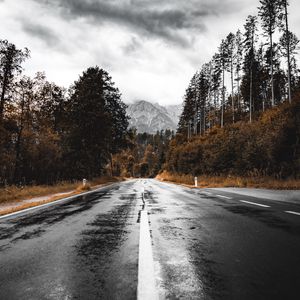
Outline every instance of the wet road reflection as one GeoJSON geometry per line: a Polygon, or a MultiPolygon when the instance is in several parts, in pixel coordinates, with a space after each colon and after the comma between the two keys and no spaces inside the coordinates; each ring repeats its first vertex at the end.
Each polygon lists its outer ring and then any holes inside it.
{"type": "Polygon", "coordinates": [[[0,299],[120,299],[122,294],[127,299],[136,299],[138,243],[139,224],[137,222],[141,196],[137,188],[138,182],[132,181],[102,189],[94,193],[84,196],[80,196],[61,204],[54,205],[45,209],[34,211],[27,215],[1,220],[0,227],[0,299]]]}
{"type": "Polygon", "coordinates": [[[152,180],[132,180],[103,188],[85,196],[79,196],[65,202],[0,221],[0,299],[137,299],[140,213],[142,209],[148,210],[157,290],[161,299],[297,299],[300,282],[300,218],[281,213],[275,210],[249,206],[241,203],[233,196],[220,198],[212,192],[208,193],[204,190],[193,190],[152,180]]]}

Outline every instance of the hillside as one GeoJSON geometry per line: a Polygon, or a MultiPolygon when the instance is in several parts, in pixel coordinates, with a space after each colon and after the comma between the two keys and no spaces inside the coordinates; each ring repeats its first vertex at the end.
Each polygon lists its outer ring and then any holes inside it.
{"type": "Polygon", "coordinates": [[[227,125],[224,128],[216,127],[208,131],[203,135],[194,136],[188,142],[186,134],[179,134],[171,141],[164,169],[172,173],[197,175],[202,176],[219,176],[266,177],[272,177],[277,179],[298,178],[300,173],[300,97],[298,96],[292,104],[284,103],[265,112],[252,124],[247,121],[240,121],[235,124],[227,125]]]}

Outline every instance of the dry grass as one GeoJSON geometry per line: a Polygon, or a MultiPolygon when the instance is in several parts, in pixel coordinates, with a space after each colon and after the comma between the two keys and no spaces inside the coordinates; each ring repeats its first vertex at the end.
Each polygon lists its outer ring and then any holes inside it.
{"type": "Polygon", "coordinates": [[[101,185],[109,184],[109,183],[121,181],[121,178],[109,177],[102,177],[93,180],[87,183],[87,184],[84,188],[81,182],[72,182],[74,183],[63,182],[59,184],[51,186],[29,186],[23,187],[11,186],[4,188],[0,189],[0,204],[12,204],[9,208],[0,210],[0,215],[3,215],[40,205],[55,201],[60,199],[74,195],[97,188],[101,185]],[[54,196],[50,197],[49,199],[37,201],[22,203],[24,200],[39,197],[47,196],[60,193],[65,193],[68,192],[67,194],[54,196]]]}
{"type": "Polygon", "coordinates": [[[16,202],[37,197],[50,195],[51,194],[61,193],[71,191],[75,189],[81,183],[77,182],[71,183],[67,182],[63,182],[56,185],[50,186],[27,186],[23,187],[13,186],[9,186],[5,188],[0,188],[0,204],[5,203],[16,202]]]}
{"type": "MultiPolygon", "coordinates": [[[[293,179],[281,180],[275,180],[274,178],[264,177],[266,178],[252,177],[235,177],[231,176],[225,177],[200,176],[198,179],[198,186],[204,188],[214,188],[227,187],[250,188],[263,188],[267,189],[290,190],[296,190],[300,189],[300,180],[293,179]]],[[[185,184],[190,186],[194,186],[194,178],[192,175],[188,175],[172,174],[165,171],[157,176],[157,179],[181,184],[185,184]]]]}
{"type": "Polygon", "coordinates": [[[67,197],[81,193],[79,192],[71,192],[63,196],[52,197],[46,200],[36,201],[34,202],[24,203],[17,206],[13,206],[9,208],[0,210],[0,215],[4,215],[12,213],[26,209],[44,204],[56,201],[61,199],[67,197]]]}

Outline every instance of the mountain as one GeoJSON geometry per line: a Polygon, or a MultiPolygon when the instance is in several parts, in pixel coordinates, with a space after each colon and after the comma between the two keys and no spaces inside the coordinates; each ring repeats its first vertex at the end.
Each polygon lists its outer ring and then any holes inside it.
{"type": "Polygon", "coordinates": [[[157,131],[169,129],[175,131],[176,131],[179,119],[181,112],[181,105],[162,106],[156,103],[155,104],[142,100],[129,105],[127,109],[127,113],[131,119],[130,120],[130,127],[135,127],[138,133],[156,133],[157,131]]]}

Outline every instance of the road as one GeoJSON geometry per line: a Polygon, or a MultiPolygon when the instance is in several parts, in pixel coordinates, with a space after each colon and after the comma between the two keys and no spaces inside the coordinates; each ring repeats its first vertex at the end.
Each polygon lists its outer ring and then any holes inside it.
{"type": "MultiPolygon", "coordinates": [[[[132,180],[107,186],[96,191],[51,205],[8,217],[0,219],[0,299],[137,299],[138,291],[149,288],[143,274],[149,275],[152,266],[156,292],[161,299],[300,299],[300,204],[275,201],[209,189],[193,189],[148,179],[150,180],[132,180]],[[140,236],[141,217],[149,220],[151,256],[144,255],[148,259],[144,273],[141,266],[141,253],[147,246],[141,246],[142,240],[140,236]]],[[[145,232],[141,228],[141,237],[145,232]]]]}

